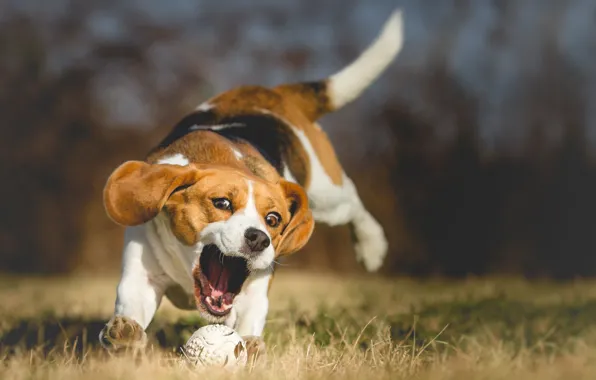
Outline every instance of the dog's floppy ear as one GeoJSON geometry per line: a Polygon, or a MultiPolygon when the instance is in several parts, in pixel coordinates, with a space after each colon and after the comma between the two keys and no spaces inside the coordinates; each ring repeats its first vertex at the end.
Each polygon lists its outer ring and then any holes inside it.
{"type": "Polygon", "coordinates": [[[284,229],[281,236],[281,240],[277,249],[277,254],[280,256],[287,255],[295,252],[302,248],[308,241],[314,229],[314,220],[308,202],[307,196],[304,190],[301,186],[294,183],[283,180],[279,183],[286,196],[290,211],[291,219],[284,229]]]}
{"type": "Polygon", "coordinates": [[[104,189],[103,197],[105,208],[108,214],[116,223],[127,226],[139,225],[152,219],[158,214],[171,194],[179,187],[191,185],[199,180],[199,171],[193,165],[183,166],[164,164],[150,164],[139,161],[128,161],[117,168],[110,176],[104,189]]]}

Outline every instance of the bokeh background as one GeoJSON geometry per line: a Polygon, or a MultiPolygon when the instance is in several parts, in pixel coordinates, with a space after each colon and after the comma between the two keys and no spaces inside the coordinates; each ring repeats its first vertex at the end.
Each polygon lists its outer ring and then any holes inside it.
{"type": "MultiPolygon", "coordinates": [[[[370,43],[391,11],[399,5],[405,10],[405,46],[400,56],[383,77],[354,104],[322,120],[349,175],[354,179],[367,206],[385,227],[392,247],[383,272],[388,275],[441,276],[504,274],[564,278],[596,274],[596,18],[594,0],[315,0],[212,1],[208,0],[4,0],[0,2],[0,268],[1,272],[59,274],[78,272],[117,272],[120,267],[122,229],[106,218],[101,201],[101,190],[110,172],[125,159],[141,159],[184,114],[209,97],[240,84],[272,85],[291,81],[321,79],[343,67],[370,43]]],[[[348,229],[319,226],[308,248],[286,261],[287,267],[348,272],[363,271],[355,260],[348,229]]]]}

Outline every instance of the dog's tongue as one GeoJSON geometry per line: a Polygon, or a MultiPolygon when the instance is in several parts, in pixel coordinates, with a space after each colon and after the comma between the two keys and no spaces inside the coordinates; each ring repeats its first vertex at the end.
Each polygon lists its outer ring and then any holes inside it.
{"type": "Polygon", "coordinates": [[[211,296],[215,298],[219,297],[226,293],[228,287],[228,283],[230,276],[230,270],[223,265],[218,259],[218,256],[214,256],[213,258],[209,260],[208,267],[206,273],[209,283],[211,287],[211,296]]]}

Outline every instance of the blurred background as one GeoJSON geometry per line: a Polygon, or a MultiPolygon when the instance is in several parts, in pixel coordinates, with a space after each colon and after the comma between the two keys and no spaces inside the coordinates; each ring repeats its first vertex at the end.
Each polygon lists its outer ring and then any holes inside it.
{"type": "MultiPolygon", "coordinates": [[[[391,11],[399,5],[405,10],[405,46],[397,61],[379,81],[356,102],[322,121],[349,175],[354,179],[366,205],[385,227],[391,246],[384,270],[386,274],[425,276],[453,276],[503,274],[564,278],[596,275],[596,52],[596,3],[592,0],[410,0],[261,0],[257,1],[159,0],[4,0],[0,2],[0,242],[0,270],[4,272],[62,274],[76,272],[118,272],[120,267],[122,230],[106,217],[100,195],[110,171],[126,159],[140,159],[189,111],[207,98],[240,84],[268,85],[326,77],[353,60],[372,40],[391,11]]],[[[286,261],[287,267],[359,273],[348,229],[319,226],[307,249],[286,261]]]]}

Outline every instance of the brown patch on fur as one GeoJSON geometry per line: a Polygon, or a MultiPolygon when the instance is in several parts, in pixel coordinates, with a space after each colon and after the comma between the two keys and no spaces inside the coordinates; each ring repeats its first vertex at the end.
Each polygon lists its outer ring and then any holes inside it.
{"type": "MultiPolygon", "coordinates": [[[[334,184],[341,185],[343,178],[343,171],[332,146],[327,136],[314,121],[332,108],[327,92],[327,81],[283,85],[270,89],[257,86],[245,86],[236,88],[219,95],[208,101],[212,108],[187,115],[149,156],[149,160],[155,160],[168,154],[183,153],[190,161],[203,163],[212,162],[228,164],[235,161],[233,155],[225,146],[240,147],[242,143],[230,141],[217,133],[208,131],[209,126],[214,125],[240,123],[260,116],[261,120],[253,120],[252,128],[263,122],[263,118],[271,118],[264,121],[267,127],[263,126],[263,133],[274,133],[283,135],[283,141],[278,147],[289,170],[299,183],[307,188],[310,184],[310,159],[301,142],[291,128],[295,128],[305,133],[325,171],[334,184]],[[195,125],[206,129],[188,133],[189,128],[195,125]],[[274,124],[275,132],[270,129],[274,124]]],[[[244,159],[246,167],[254,174],[265,179],[273,177],[257,162],[265,160],[259,152],[255,151],[244,159]]]]}
{"type": "Polygon", "coordinates": [[[147,157],[147,161],[151,163],[156,163],[160,160],[176,154],[181,154],[187,158],[190,162],[197,164],[212,164],[223,165],[247,172],[267,181],[276,182],[280,179],[279,173],[271,166],[255,148],[246,142],[238,141],[231,141],[223,136],[215,132],[207,130],[197,130],[184,135],[167,146],[152,151],[147,157]],[[242,157],[238,158],[234,151],[241,153],[242,157]]]}
{"type": "Polygon", "coordinates": [[[310,159],[301,142],[296,138],[294,144],[283,147],[285,149],[283,153],[284,161],[290,172],[299,184],[307,188],[309,187],[311,179],[310,159]]]}
{"type": "Polygon", "coordinates": [[[304,132],[311,143],[315,152],[325,171],[329,176],[332,182],[337,185],[341,185],[343,180],[343,170],[338,160],[335,152],[326,134],[315,122],[319,118],[323,115],[334,110],[327,91],[328,85],[328,81],[318,81],[278,86],[274,90],[279,92],[302,111],[311,122],[301,128],[304,132]]]}
{"type": "Polygon", "coordinates": [[[237,210],[245,208],[248,201],[248,180],[252,183],[255,206],[270,234],[278,256],[295,252],[306,243],[312,231],[312,218],[304,189],[298,185],[281,180],[273,182],[261,179],[244,170],[227,166],[205,165],[196,165],[182,166],[163,164],[150,164],[131,160],[118,168],[110,177],[104,193],[105,205],[109,215],[117,222],[124,225],[137,225],[151,220],[163,209],[169,220],[171,229],[178,240],[187,245],[193,245],[197,243],[200,231],[208,224],[219,221],[225,221],[237,210]],[[214,198],[228,198],[232,205],[232,210],[217,209],[212,203],[214,198]],[[264,218],[271,212],[278,212],[281,216],[281,223],[277,226],[267,226],[264,218]]]}
{"type": "Polygon", "coordinates": [[[172,195],[166,203],[165,208],[170,219],[172,231],[179,240],[185,244],[190,245],[197,244],[199,233],[207,224],[219,221],[224,221],[231,217],[232,212],[216,209],[213,205],[211,200],[215,198],[227,198],[231,201],[234,212],[243,209],[248,202],[248,181],[251,181],[255,206],[261,218],[269,233],[277,255],[286,255],[296,252],[307,243],[314,227],[314,222],[309,208],[306,194],[301,186],[282,180],[276,183],[267,182],[234,170],[218,168],[217,170],[209,169],[203,174],[199,182],[172,195]],[[278,212],[281,217],[281,223],[277,226],[269,226],[264,222],[266,215],[271,212],[278,212]],[[190,202],[184,202],[184,198],[189,198],[190,202]]]}
{"type": "Polygon", "coordinates": [[[165,292],[165,296],[169,299],[172,304],[178,308],[185,310],[196,310],[196,305],[194,297],[189,297],[188,293],[179,285],[177,284],[171,286],[167,288],[165,292]]]}
{"type": "Polygon", "coordinates": [[[319,127],[317,123],[313,123],[311,127],[304,129],[305,133],[312,145],[315,152],[325,171],[330,178],[333,184],[340,185],[343,183],[343,169],[338,159],[334,149],[325,132],[319,127]]]}
{"type": "MultiPolygon", "coordinates": [[[[278,86],[272,89],[255,86],[246,86],[237,88],[220,95],[208,102],[215,107],[207,111],[216,121],[243,115],[262,114],[269,114],[287,122],[292,126],[304,132],[309,139],[324,169],[334,184],[342,184],[343,171],[337,159],[334,151],[325,133],[317,126],[313,124],[314,120],[330,110],[326,93],[326,85],[315,86],[311,83],[278,86]]],[[[299,147],[293,146],[285,158],[292,174],[299,172],[301,167],[306,167],[307,172],[301,184],[308,188],[310,181],[310,168],[308,156],[301,145],[299,147]]]]}
{"type": "Polygon", "coordinates": [[[198,242],[199,232],[210,223],[227,220],[232,215],[233,211],[244,208],[248,201],[248,186],[245,177],[237,170],[226,168],[205,168],[200,181],[185,189],[172,195],[165,204],[164,208],[170,220],[171,229],[178,240],[187,245],[193,245],[198,242]],[[232,204],[232,211],[216,209],[212,201],[216,198],[228,198],[232,204]]]}
{"type": "Polygon", "coordinates": [[[329,112],[333,111],[332,103],[328,95],[328,80],[322,81],[308,82],[280,85],[273,89],[280,93],[299,108],[312,123],[325,114],[329,112]]]}
{"type": "Polygon", "coordinates": [[[238,160],[234,153],[234,144],[224,137],[214,132],[206,130],[199,130],[188,133],[164,147],[153,150],[147,157],[147,162],[155,164],[160,160],[176,154],[181,154],[187,158],[190,162],[197,164],[212,164],[223,165],[242,169],[242,165],[238,160]]]}
{"type": "Polygon", "coordinates": [[[193,165],[184,167],[172,165],[162,165],[156,166],[138,161],[128,161],[116,169],[109,178],[104,189],[104,205],[109,216],[117,223],[130,226],[142,224],[155,217],[163,207],[167,199],[177,188],[195,183],[199,177],[199,173],[193,165]]]}
{"type": "Polygon", "coordinates": [[[277,251],[278,246],[282,239],[282,233],[284,225],[290,222],[291,218],[290,209],[290,205],[287,201],[287,197],[282,186],[281,187],[279,182],[274,185],[262,182],[253,182],[253,191],[255,207],[260,216],[264,226],[267,228],[273,245],[277,251]],[[265,223],[265,217],[272,212],[277,212],[281,217],[281,221],[279,225],[275,226],[270,226],[265,223]]]}
{"type": "Polygon", "coordinates": [[[308,201],[306,193],[300,185],[283,180],[273,186],[264,182],[253,182],[253,189],[255,206],[269,232],[277,256],[281,256],[288,255],[297,251],[303,247],[308,241],[314,229],[314,221],[308,205],[308,201]],[[272,211],[277,213],[282,217],[278,226],[270,226],[265,223],[265,216],[272,211]]]}
{"type": "Polygon", "coordinates": [[[240,160],[249,170],[252,174],[269,182],[278,182],[280,179],[279,173],[273,168],[253,146],[245,142],[235,142],[235,149],[242,154],[242,158],[240,160]]]}
{"type": "Polygon", "coordinates": [[[302,248],[308,241],[314,229],[314,220],[310,209],[308,203],[307,195],[301,186],[287,181],[282,181],[280,184],[286,196],[286,199],[290,207],[290,212],[291,218],[289,223],[285,225],[281,233],[282,239],[276,247],[276,257],[285,256],[295,252],[302,248]]]}
{"type": "Polygon", "coordinates": [[[192,272],[193,278],[195,282],[194,287],[194,296],[196,306],[200,303],[195,300],[200,300],[201,298],[201,291],[202,291],[199,280],[201,273],[201,268],[199,265],[195,265],[192,272]]]}
{"type": "MultiPolygon", "coordinates": [[[[301,130],[309,127],[312,123],[303,111],[288,98],[289,91],[283,88],[278,91],[257,86],[242,86],[219,95],[207,102],[214,106],[207,112],[210,116],[210,122],[217,124],[225,120],[251,115],[268,115],[301,130]]],[[[310,180],[310,160],[299,139],[289,129],[281,132],[287,135],[287,148],[283,156],[290,171],[303,186],[308,187],[310,180]]]]}

